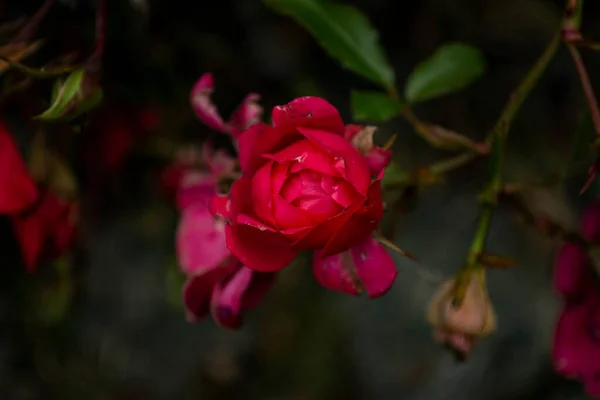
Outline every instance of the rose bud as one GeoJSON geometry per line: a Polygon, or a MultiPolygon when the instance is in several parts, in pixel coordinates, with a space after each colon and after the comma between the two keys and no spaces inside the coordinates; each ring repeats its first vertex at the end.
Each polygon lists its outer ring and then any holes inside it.
{"type": "Polygon", "coordinates": [[[496,322],[496,316],[488,296],[484,283],[477,273],[472,273],[462,303],[458,308],[453,304],[454,280],[446,281],[435,296],[429,307],[427,318],[435,329],[435,336],[437,340],[447,344],[453,349],[466,356],[479,339],[489,335],[495,330],[496,322]]]}

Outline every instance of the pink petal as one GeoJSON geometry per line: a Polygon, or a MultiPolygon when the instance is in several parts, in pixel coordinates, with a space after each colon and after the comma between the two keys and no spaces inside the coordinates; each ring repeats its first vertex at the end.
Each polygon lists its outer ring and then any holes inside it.
{"type": "Polygon", "coordinates": [[[333,156],[335,162],[342,164],[345,169],[344,178],[351,183],[360,194],[366,193],[371,181],[371,176],[369,168],[365,159],[354,147],[342,137],[325,131],[309,128],[299,127],[298,131],[317,144],[323,149],[333,156]]]}
{"type": "Polygon", "coordinates": [[[258,103],[260,99],[260,94],[252,93],[247,95],[238,108],[232,114],[229,124],[232,129],[232,133],[235,137],[262,119],[263,109],[258,103]]]}
{"type": "Polygon", "coordinates": [[[324,99],[317,97],[305,96],[293,100],[289,103],[285,105],[275,107],[272,112],[273,126],[309,127],[327,131],[342,136],[344,133],[344,125],[337,109],[324,99]]]}
{"type": "Polygon", "coordinates": [[[288,265],[297,255],[297,251],[291,249],[289,241],[280,234],[271,228],[249,218],[240,218],[236,224],[226,226],[226,239],[229,250],[247,267],[260,272],[273,272],[281,269],[288,265]]]}
{"type": "Polygon", "coordinates": [[[208,174],[196,171],[189,171],[183,174],[177,194],[176,201],[178,209],[181,210],[193,205],[197,205],[201,204],[207,207],[212,197],[216,195],[217,191],[215,180],[208,174]]]}
{"type": "Polygon", "coordinates": [[[274,210],[277,226],[281,229],[299,228],[304,227],[311,226],[318,222],[318,219],[311,213],[298,207],[293,206],[279,195],[274,198],[275,204],[274,210]]]}
{"type": "Polygon", "coordinates": [[[231,201],[227,195],[216,195],[211,198],[209,205],[209,211],[212,215],[227,219],[231,217],[231,201]]]}
{"type": "Polygon", "coordinates": [[[567,242],[560,248],[556,257],[554,277],[554,285],[556,290],[560,293],[567,296],[581,296],[586,294],[590,289],[594,291],[593,284],[593,276],[589,267],[589,260],[586,252],[577,244],[567,242]]]}
{"type": "MultiPolygon", "coordinates": [[[[313,229],[303,232],[304,236],[301,237],[292,244],[292,248],[298,251],[322,249],[334,235],[342,229],[348,222],[359,207],[358,205],[357,207],[350,208],[331,218],[319,224],[313,229]]],[[[326,257],[333,255],[337,253],[323,255],[326,257]]]]}
{"type": "Polygon", "coordinates": [[[358,278],[350,252],[343,252],[330,257],[323,258],[321,253],[317,251],[314,253],[313,266],[313,272],[317,282],[329,290],[355,295],[359,295],[362,291],[362,285],[358,278]]]}
{"type": "Polygon", "coordinates": [[[208,209],[203,206],[191,206],[183,210],[176,237],[178,261],[183,271],[187,274],[195,274],[216,268],[231,254],[226,245],[224,223],[214,218],[210,213],[208,209]]]}
{"type": "Polygon", "coordinates": [[[339,177],[343,176],[344,170],[336,170],[333,157],[316,144],[307,139],[297,141],[297,142],[273,154],[263,154],[263,157],[275,161],[280,164],[293,162],[296,166],[294,167],[299,171],[305,169],[309,169],[317,172],[321,174],[329,175],[339,177]]]}
{"type": "Polygon", "coordinates": [[[336,254],[362,242],[376,229],[381,219],[383,212],[383,202],[382,202],[380,181],[374,181],[367,194],[367,200],[364,205],[351,214],[350,218],[346,220],[344,225],[335,231],[330,232],[334,234],[327,243],[323,251],[324,256],[330,256],[336,254]]]}
{"type": "Polygon", "coordinates": [[[252,270],[238,266],[236,271],[228,281],[217,284],[213,291],[211,301],[211,313],[216,322],[221,326],[230,329],[237,329],[241,326],[242,322],[240,314],[242,303],[242,299],[245,292],[248,288],[252,279],[252,270]]]}
{"type": "Polygon", "coordinates": [[[195,84],[190,95],[190,101],[193,109],[199,119],[205,124],[213,129],[223,132],[227,132],[226,128],[223,121],[211,99],[214,85],[212,75],[209,73],[205,73],[195,84]]]}
{"type": "Polygon", "coordinates": [[[228,266],[216,268],[212,270],[196,275],[189,276],[183,288],[183,299],[186,310],[188,321],[193,322],[198,322],[208,315],[210,308],[210,300],[214,287],[223,279],[232,273],[231,266],[228,266]]]}
{"type": "Polygon", "coordinates": [[[390,164],[391,160],[392,154],[391,150],[387,150],[379,147],[375,147],[365,155],[365,157],[368,165],[372,176],[377,176],[384,171],[386,167],[390,164]]]}
{"type": "Polygon", "coordinates": [[[23,262],[26,268],[30,272],[35,271],[40,260],[47,233],[42,222],[36,213],[34,213],[23,217],[17,216],[13,217],[13,228],[20,245],[23,262]]]}
{"type": "Polygon", "coordinates": [[[274,217],[274,206],[271,191],[271,178],[273,166],[274,163],[271,161],[261,167],[252,178],[251,199],[254,211],[259,218],[267,224],[274,227],[276,225],[274,217]]]}
{"type": "Polygon", "coordinates": [[[252,174],[268,160],[262,156],[265,154],[273,154],[291,145],[302,137],[295,129],[283,127],[273,127],[262,124],[255,124],[239,136],[239,152],[238,156],[243,173],[248,174],[252,174]]]}
{"type": "Polygon", "coordinates": [[[600,237],[600,202],[596,201],[589,206],[583,214],[581,220],[581,231],[583,236],[588,240],[592,242],[596,242],[600,237]]]}
{"type": "Polygon", "coordinates": [[[371,237],[350,249],[358,277],[370,298],[376,298],[381,296],[387,292],[393,284],[397,275],[397,270],[392,257],[381,244],[371,237]]]}
{"type": "Polygon", "coordinates": [[[0,189],[0,214],[11,214],[19,212],[30,206],[37,200],[39,195],[37,187],[30,175],[21,157],[16,145],[6,127],[2,121],[0,121],[0,189]]]}

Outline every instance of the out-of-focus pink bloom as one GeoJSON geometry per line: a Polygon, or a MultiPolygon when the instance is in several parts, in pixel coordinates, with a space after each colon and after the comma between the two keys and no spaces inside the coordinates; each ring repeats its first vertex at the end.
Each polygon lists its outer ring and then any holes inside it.
{"type": "Polygon", "coordinates": [[[190,103],[198,118],[206,125],[213,129],[230,135],[235,139],[244,131],[254,124],[261,120],[263,109],[258,103],[260,99],[259,95],[254,93],[248,94],[238,108],[233,112],[229,121],[225,123],[211,99],[214,88],[214,84],[212,74],[205,72],[196,83],[193,88],[190,95],[190,103]]]}
{"type": "Polygon", "coordinates": [[[274,278],[274,273],[259,273],[244,267],[237,259],[230,257],[223,263],[213,268],[189,276],[183,290],[184,303],[186,307],[188,318],[191,322],[199,322],[210,314],[218,325],[228,329],[238,329],[242,324],[242,312],[256,306],[268,292],[272,285],[274,278]]]}
{"type": "Polygon", "coordinates": [[[154,131],[157,127],[159,120],[157,111],[151,108],[119,109],[113,107],[101,110],[94,114],[91,131],[86,133],[86,140],[82,154],[89,180],[95,184],[103,182],[121,171],[126,160],[133,149],[137,141],[154,131]]]}
{"type": "Polygon", "coordinates": [[[323,286],[331,290],[356,295],[366,292],[369,298],[376,298],[386,293],[391,287],[397,275],[397,270],[390,254],[373,238],[369,237],[363,242],[346,251],[330,257],[322,258],[321,253],[317,251],[314,255],[313,270],[316,280],[323,286]]]}
{"type": "Polygon", "coordinates": [[[222,263],[230,254],[225,242],[224,222],[219,218],[213,217],[205,204],[200,203],[190,205],[185,208],[182,213],[177,233],[177,252],[180,266],[185,274],[197,274],[216,267],[222,263]]]}
{"type": "Polygon", "coordinates": [[[18,149],[6,126],[2,120],[0,120],[0,214],[8,215],[20,212],[31,206],[38,199],[39,195],[38,188],[29,173],[22,159],[18,149]]]}
{"type": "MultiPolygon", "coordinates": [[[[565,304],[563,311],[557,323],[554,337],[553,358],[557,372],[582,381],[588,394],[592,396],[600,396],[600,290],[590,265],[592,259],[580,244],[570,243],[565,243],[558,252],[555,267],[554,284],[556,289],[563,297],[565,304]]],[[[597,246],[600,238],[600,203],[595,202],[583,214],[581,222],[581,233],[589,241],[591,246],[597,246]]]]}
{"type": "Polygon", "coordinates": [[[31,209],[25,213],[13,216],[12,220],[15,233],[20,243],[23,260],[26,267],[29,271],[34,271],[40,262],[59,258],[71,248],[77,233],[77,223],[79,208],[76,202],[63,200],[50,192],[45,190],[40,201],[31,209]]]}
{"type": "Polygon", "coordinates": [[[392,154],[391,150],[385,149],[374,145],[373,140],[373,135],[377,128],[373,126],[350,125],[346,125],[345,130],[345,138],[365,156],[372,176],[379,176],[381,173],[390,163],[392,154]]]}

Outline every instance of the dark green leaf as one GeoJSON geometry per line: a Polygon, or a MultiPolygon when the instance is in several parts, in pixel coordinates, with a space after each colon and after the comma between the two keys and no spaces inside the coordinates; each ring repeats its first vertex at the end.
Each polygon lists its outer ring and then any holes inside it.
{"type": "Polygon", "coordinates": [[[352,90],[351,95],[351,102],[353,115],[354,119],[358,120],[379,122],[389,120],[399,115],[404,105],[400,102],[391,98],[386,94],[381,92],[352,90]]]}
{"type": "Polygon", "coordinates": [[[466,44],[456,43],[451,43],[438,48],[428,59],[418,65],[410,75],[405,87],[405,97],[410,102],[418,102],[441,96],[464,88],[482,75],[486,67],[484,58],[479,50],[466,44]]]}
{"type": "Polygon", "coordinates": [[[409,175],[406,170],[399,166],[396,162],[392,161],[384,171],[384,175],[381,182],[383,188],[384,187],[391,186],[399,184],[403,182],[408,182],[409,175]]]}
{"type": "Polygon", "coordinates": [[[320,0],[265,0],[266,4],[275,11],[293,18],[313,35],[326,51],[346,67],[363,76],[389,89],[393,88],[395,76],[378,41],[378,34],[367,19],[358,11],[350,6],[331,3],[320,0]]]}

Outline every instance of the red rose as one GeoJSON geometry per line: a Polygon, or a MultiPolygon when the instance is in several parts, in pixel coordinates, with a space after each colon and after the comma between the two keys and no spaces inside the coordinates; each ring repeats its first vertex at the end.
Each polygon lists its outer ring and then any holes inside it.
{"type": "Polygon", "coordinates": [[[334,255],[364,241],[378,225],[383,209],[379,179],[373,181],[367,160],[345,137],[345,127],[337,110],[325,100],[315,97],[301,97],[284,106],[274,107],[272,114],[273,127],[257,123],[239,136],[239,157],[243,175],[233,185],[228,198],[213,201],[213,209],[229,219],[226,234],[228,248],[246,266],[257,271],[277,271],[291,262],[299,251],[320,249],[321,258],[334,255]]]}

